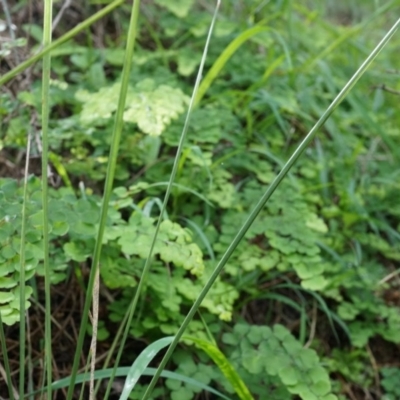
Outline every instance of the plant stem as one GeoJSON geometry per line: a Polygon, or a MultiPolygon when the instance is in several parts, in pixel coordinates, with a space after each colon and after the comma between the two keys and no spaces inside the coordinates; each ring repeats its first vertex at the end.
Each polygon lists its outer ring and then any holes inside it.
{"type": "Polygon", "coordinates": [[[294,164],[302,154],[314,137],[316,133],[324,124],[330,116],[361,77],[370,65],[397,30],[400,24],[400,18],[388,32],[363,63],[333,101],[314,126],[297,148],[256,205],[217,265],[212,274],[188,313],[173,340],[161,362],[144,395],[142,400],[147,400],[151,394],[162,372],[190,322],[225,265],[262,209],[294,164]]]}
{"type": "MultiPolygon", "coordinates": [[[[45,274],[45,306],[46,310],[45,315],[45,358],[47,382],[47,398],[52,399],[52,390],[51,386],[52,380],[52,350],[51,345],[52,341],[51,328],[51,288],[50,275],[49,252],[49,235],[48,212],[48,136],[49,124],[50,102],[49,92],[50,84],[51,58],[50,51],[43,57],[42,88],[42,196],[43,218],[43,245],[44,257],[43,262],[45,274]]],[[[44,5],[43,42],[43,46],[47,47],[51,44],[52,36],[52,0],[45,0],[44,5]]]]}
{"type": "Polygon", "coordinates": [[[87,290],[82,318],[72,371],[71,372],[71,383],[68,389],[67,400],[72,400],[73,390],[74,386],[84,339],[86,332],[89,311],[91,303],[96,273],[96,268],[100,263],[100,258],[102,246],[102,241],[105,229],[109,203],[113,186],[118,153],[123,125],[123,116],[129,84],[129,79],[133,56],[133,52],[136,39],[140,2],[140,0],[135,0],[133,4],[131,16],[121,82],[121,89],[116,113],[107,169],[99,226],[96,240],[87,290]]]}

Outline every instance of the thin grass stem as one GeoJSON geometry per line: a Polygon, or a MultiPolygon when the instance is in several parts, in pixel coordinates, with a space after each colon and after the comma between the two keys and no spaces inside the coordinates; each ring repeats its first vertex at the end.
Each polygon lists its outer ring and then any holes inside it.
{"type": "Polygon", "coordinates": [[[134,48],[138,27],[138,20],[140,4],[140,0],[135,0],[133,4],[128,33],[128,37],[121,80],[121,86],[119,99],[115,119],[107,169],[106,179],[102,204],[100,220],[92,262],[82,318],[71,375],[71,383],[68,389],[67,400],[72,400],[73,390],[75,383],[82,348],[87,326],[88,316],[91,303],[96,274],[97,266],[100,265],[100,258],[102,246],[102,240],[106,224],[109,203],[113,186],[118,153],[123,124],[123,115],[125,108],[134,48]]]}
{"type": "Polygon", "coordinates": [[[27,139],[27,143],[26,158],[24,176],[23,199],[22,209],[21,234],[20,257],[20,278],[19,282],[20,294],[20,301],[19,308],[20,310],[19,337],[20,342],[19,347],[20,371],[19,376],[19,391],[24,393],[25,373],[26,349],[26,337],[25,294],[25,243],[26,227],[27,223],[26,219],[27,215],[27,206],[28,192],[27,188],[29,167],[31,136],[29,131],[27,139]]]}
{"type": "MultiPolygon", "coordinates": [[[[50,103],[50,83],[51,61],[51,55],[49,51],[43,58],[42,87],[42,197],[43,219],[43,250],[44,254],[43,258],[45,289],[45,359],[47,383],[47,398],[52,399],[52,390],[51,386],[52,380],[52,352],[51,345],[52,341],[51,328],[51,287],[50,274],[49,251],[49,240],[48,205],[48,139],[49,125],[50,103]]],[[[50,46],[52,38],[52,0],[45,0],[44,7],[43,40],[43,47],[50,46]]],[[[22,385],[25,385],[23,380],[22,385]]]]}
{"type": "Polygon", "coordinates": [[[380,52],[393,36],[400,25],[400,18],[392,27],[359,68],[340,92],[307,135],[300,144],[279,173],[256,205],[217,265],[212,274],[200,293],[183,322],[169,347],[147,389],[142,400],[147,400],[151,394],[162,372],[190,322],[225,265],[262,209],[295,163],[313,139],[316,133],[324,124],[345,97],[358,81],[380,52]]]}
{"type": "MultiPolygon", "coordinates": [[[[129,316],[127,321],[119,349],[116,358],[114,372],[118,366],[130,328],[131,323],[133,318],[140,295],[144,288],[145,283],[151,267],[151,261],[154,248],[160,227],[172,189],[175,178],[179,167],[180,159],[187,134],[191,115],[194,107],[203,72],[205,62],[212,34],[220,6],[220,0],[218,0],[215,9],[213,17],[210,26],[198,72],[184,125],[180,139],[169,181],[164,199],[157,222],[155,230],[150,247],[149,253],[145,263],[139,283],[129,307],[128,312],[129,316]]],[[[110,391],[114,376],[112,376],[107,387],[106,398],[110,391]]]]}
{"type": "Polygon", "coordinates": [[[4,367],[5,371],[8,389],[9,396],[10,400],[14,400],[15,399],[13,389],[11,377],[11,370],[9,362],[8,354],[6,346],[6,341],[3,324],[1,316],[1,311],[0,314],[0,337],[1,349],[3,356],[4,367]]]}

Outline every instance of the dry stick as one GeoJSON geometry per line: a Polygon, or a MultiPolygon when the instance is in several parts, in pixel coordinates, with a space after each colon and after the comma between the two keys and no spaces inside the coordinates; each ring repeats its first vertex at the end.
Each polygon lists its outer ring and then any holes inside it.
{"type": "MultiPolygon", "coordinates": [[[[9,34],[12,41],[15,41],[16,39],[14,31],[16,28],[14,24],[12,23],[11,16],[9,10],[8,5],[6,0],[1,0],[1,2],[4,12],[9,31],[9,34]]],[[[18,64],[20,62],[18,52],[15,52],[15,59],[18,64]]]]}
{"type": "Polygon", "coordinates": [[[62,16],[68,7],[71,5],[72,1],[73,0],[66,0],[64,4],[62,6],[57,15],[54,19],[52,25],[52,30],[53,32],[60,21],[62,17],[62,16]]]}
{"type": "Polygon", "coordinates": [[[399,274],[400,274],[400,269],[397,269],[386,276],[379,281],[378,284],[379,286],[382,285],[390,280],[399,274]]]}
{"type": "Polygon", "coordinates": [[[304,347],[307,348],[311,345],[313,340],[315,336],[316,329],[317,323],[317,306],[315,298],[313,301],[312,317],[312,321],[310,331],[310,335],[308,340],[304,347]]]}
{"type": "MultiPolygon", "coordinates": [[[[7,375],[5,370],[1,363],[0,364],[0,374],[5,382],[7,382],[7,375]]],[[[19,399],[19,397],[17,389],[13,386],[12,385],[12,389],[14,396],[14,398],[17,400],[19,399]]]]}
{"type": "Polygon", "coordinates": [[[399,95],[400,95],[400,91],[390,88],[385,85],[381,85],[380,87],[382,90],[392,94],[399,95]]]}
{"type": "Polygon", "coordinates": [[[374,375],[375,385],[378,398],[381,398],[382,396],[380,389],[381,384],[380,383],[379,373],[379,369],[375,358],[373,353],[369,345],[367,343],[366,347],[368,355],[369,356],[374,375]]]}

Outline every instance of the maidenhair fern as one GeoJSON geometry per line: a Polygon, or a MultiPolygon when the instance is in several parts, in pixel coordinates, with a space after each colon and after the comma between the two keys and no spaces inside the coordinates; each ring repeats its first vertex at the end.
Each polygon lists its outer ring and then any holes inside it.
{"type": "MultiPolygon", "coordinates": [[[[157,86],[152,79],[148,78],[129,88],[124,119],[127,122],[135,123],[142,132],[152,136],[159,136],[172,121],[185,111],[189,98],[179,89],[166,85],[157,86]]],[[[79,90],[76,94],[76,98],[84,104],[80,115],[81,122],[88,125],[96,125],[101,124],[111,118],[117,107],[117,101],[120,89],[120,83],[116,83],[111,86],[101,88],[98,92],[91,93],[86,90],[79,90]]]]}
{"type": "Polygon", "coordinates": [[[281,387],[305,400],[334,400],[338,398],[331,393],[331,383],[327,372],[322,365],[317,354],[314,350],[305,348],[283,325],[274,325],[272,329],[267,326],[254,326],[240,323],[234,326],[233,332],[224,334],[222,339],[225,344],[232,348],[230,355],[232,362],[238,371],[244,370],[258,380],[263,380],[266,374],[274,378],[274,382],[268,390],[273,392],[281,387]]]}
{"type": "MultiPolygon", "coordinates": [[[[232,275],[238,275],[241,270],[250,271],[259,268],[264,271],[274,268],[280,271],[294,270],[302,282],[303,287],[313,290],[321,290],[326,286],[327,282],[324,276],[325,265],[320,256],[320,250],[317,244],[318,239],[327,231],[327,227],[301,198],[299,192],[285,183],[276,196],[272,197],[265,210],[246,235],[249,242],[240,244],[241,251],[237,253],[236,260],[232,258],[225,270],[232,275]]],[[[235,210],[226,212],[222,220],[222,233],[215,247],[216,252],[222,251],[228,245],[241,222],[235,210]]],[[[237,194],[237,201],[232,200],[237,208],[246,208],[258,198],[260,191],[254,184],[249,183],[242,193],[237,194]]]]}
{"type": "MultiPolygon", "coordinates": [[[[147,283],[152,302],[144,317],[141,329],[134,333],[140,335],[151,328],[158,327],[167,334],[173,332],[181,317],[181,307],[189,305],[196,297],[212,269],[212,264],[205,265],[202,252],[197,244],[193,242],[191,231],[166,218],[162,222],[154,251],[155,263],[147,283]]],[[[106,286],[112,289],[129,289],[136,287],[143,263],[147,256],[155,229],[155,220],[140,210],[126,190],[115,189],[115,196],[112,200],[103,241],[104,243],[101,259],[101,275],[106,286]],[[131,216],[127,221],[122,219],[121,212],[131,211],[131,216]]],[[[57,190],[50,190],[49,207],[51,270],[51,280],[54,285],[66,279],[66,269],[76,263],[84,263],[90,258],[99,217],[100,200],[97,196],[84,194],[79,199],[70,188],[61,188],[57,190]]],[[[19,321],[19,271],[22,189],[16,181],[3,178],[0,182],[0,199],[2,206],[0,212],[0,307],[3,321],[10,325],[19,321]]],[[[25,268],[27,282],[35,273],[43,276],[42,219],[40,192],[40,181],[32,176],[28,183],[28,190],[25,268]]],[[[220,279],[212,289],[210,295],[203,303],[203,307],[213,314],[224,320],[230,320],[233,310],[233,305],[238,296],[237,290],[220,279]]],[[[28,301],[32,293],[31,288],[27,287],[24,298],[28,301]]],[[[148,186],[138,184],[132,190],[139,190],[148,186]]],[[[118,311],[113,318],[119,320],[118,311]]],[[[123,295],[122,302],[127,299],[123,295]]]]}

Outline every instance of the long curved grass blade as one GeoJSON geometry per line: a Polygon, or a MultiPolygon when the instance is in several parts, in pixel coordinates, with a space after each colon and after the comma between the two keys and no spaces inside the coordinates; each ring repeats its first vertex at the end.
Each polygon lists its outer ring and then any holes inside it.
{"type": "Polygon", "coordinates": [[[112,191],[119,147],[123,124],[123,115],[125,108],[134,47],[136,40],[140,2],[140,0],[135,0],[133,4],[130,20],[127,43],[121,80],[121,86],[120,93],[113,131],[105,184],[99,226],[97,234],[89,279],[82,318],[71,375],[71,385],[68,390],[67,396],[67,400],[72,400],[73,390],[87,326],[89,310],[91,302],[97,267],[99,264],[102,246],[102,240],[106,224],[108,209],[112,191]]]}
{"type": "Polygon", "coordinates": [[[265,299],[276,300],[281,303],[286,304],[296,310],[300,315],[300,324],[299,341],[304,344],[305,340],[306,330],[306,324],[308,319],[303,300],[301,306],[295,301],[286,296],[282,295],[278,293],[271,293],[269,292],[263,295],[257,297],[260,299],[265,299]]]}
{"type": "MultiPolygon", "coordinates": [[[[227,46],[214,63],[208,72],[201,84],[195,101],[195,106],[199,103],[213,82],[219,74],[225,65],[234,54],[242,45],[253,37],[263,32],[271,32],[276,36],[276,40],[280,43],[285,54],[284,58],[286,58],[290,69],[292,69],[292,63],[289,50],[280,34],[273,29],[264,25],[267,21],[262,21],[261,23],[243,32],[238,36],[227,46]]],[[[270,68],[267,68],[264,74],[263,79],[264,83],[268,77],[267,74],[272,72],[280,62],[280,60],[270,68]]]]}
{"type": "Polygon", "coordinates": [[[241,46],[247,41],[254,36],[262,32],[266,32],[271,30],[270,28],[263,26],[256,26],[247,30],[242,33],[231,42],[224,50],[220,55],[208,72],[204,78],[199,88],[195,101],[196,106],[201,100],[206,92],[227,62],[233,55],[238,49],[241,46]]]}
{"type": "MultiPolygon", "coordinates": [[[[50,106],[50,84],[51,62],[51,55],[49,51],[43,58],[42,85],[42,165],[41,169],[42,177],[42,198],[43,220],[43,258],[45,297],[45,353],[46,375],[48,387],[47,392],[47,398],[52,399],[52,389],[50,385],[52,381],[52,350],[51,345],[52,341],[51,328],[51,295],[50,286],[51,286],[50,275],[49,244],[50,240],[49,233],[48,210],[48,164],[49,160],[48,151],[49,145],[48,141],[50,106]]],[[[43,44],[45,47],[50,45],[52,40],[52,0],[45,0],[44,5],[43,40],[43,44]]],[[[20,380],[20,396],[23,396],[24,392],[25,379],[20,380]]],[[[20,366],[20,374],[24,374],[25,359],[20,366]]],[[[24,298],[24,293],[21,291],[21,298],[24,298]]],[[[20,354],[21,358],[25,354],[20,354]]]]}
{"type": "MultiPolygon", "coordinates": [[[[232,400],[224,394],[205,384],[195,379],[184,376],[184,375],[166,370],[161,373],[161,377],[182,382],[213,394],[224,400],[232,400]]],[[[94,377],[97,380],[107,379],[111,377],[114,369],[110,368],[95,371],[94,377]]],[[[57,390],[71,386],[71,378],[67,377],[52,383],[53,390],[57,390]]],[[[114,375],[117,377],[126,377],[128,374],[131,367],[118,367],[114,375]]],[[[88,382],[90,378],[90,373],[76,375],[75,384],[88,382]]],[[[141,375],[146,376],[154,376],[156,369],[154,368],[146,368],[141,375]]],[[[42,392],[47,389],[45,388],[26,395],[25,398],[32,395],[32,396],[42,392]]]]}
{"type": "Polygon", "coordinates": [[[41,51],[27,59],[5,74],[0,78],[0,86],[6,83],[13,78],[49,53],[53,50],[72,38],[106,15],[119,6],[125,2],[125,0],[114,0],[114,1],[84,21],[75,26],[75,27],[59,38],[55,40],[50,44],[42,49],[41,51]]]}
{"type": "Polygon", "coordinates": [[[152,343],[144,349],[136,359],[130,368],[123,389],[122,393],[119,400],[127,400],[130,394],[141,376],[150,363],[158,353],[161,350],[167,346],[173,341],[174,337],[166,337],[152,343]]]}
{"type": "Polygon", "coordinates": [[[347,326],[334,312],[330,310],[324,299],[316,292],[305,289],[298,285],[291,283],[287,283],[285,284],[280,284],[274,287],[277,289],[280,288],[287,288],[295,290],[300,290],[307,293],[311,296],[315,298],[315,299],[319,304],[321,309],[327,317],[333,333],[338,344],[340,344],[340,340],[334,325],[333,322],[334,321],[339,325],[346,334],[350,340],[350,334],[349,330],[347,326]]]}
{"type": "Polygon", "coordinates": [[[155,375],[149,385],[144,395],[142,400],[148,399],[162,371],[168,361],[181,338],[186,328],[219,275],[227,262],[262,209],[294,164],[302,154],[314,137],[317,131],[323,126],[326,121],[358,81],[373,61],[395,33],[400,25],[400,18],[396,22],[355,73],[336,97],[314,126],[306,136],[280,171],[252,211],[215,268],[209,279],[201,291],[179,329],[174,339],[159,366],[155,375]]]}
{"type": "MultiPolygon", "coordinates": [[[[148,275],[150,270],[153,251],[155,245],[162,220],[170,195],[178,169],[183,148],[188,130],[190,119],[194,105],[195,100],[199,87],[211,37],[220,5],[220,0],[217,0],[217,4],[214,13],[210,26],[199,69],[187,113],[186,118],[180,139],[169,181],[160,213],[150,247],[149,253],[142,272],[141,277],[132,300],[127,311],[128,315],[128,319],[126,325],[116,359],[115,364],[117,366],[119,362],[128,334],[133,317],[140,295],[142,292],[148,275]]],[[[111,386],[109,383],[106,394],[106,398],[110,391],[111,386]]]]}
{"type": "Polygon", "coordinates": [[[254,400],[248,388],[232,365],[222,352],[218,348],[215,344],[209,342],[201,339],[189,336],[184,336],[183,339],[191,341],[198,349],[202,350],[213,360],[225,377],[230,383],[238,396],[242,400],[254,400]]]}
{"type": "Polygon", "coordinates": [[[191,228],[191,230],[195,232],[196,234],[200,239],[206,249],[211,260],[214,261],[215,259],[215,255],[212,247],[210,242],[206,236],[203,231],[196,223],[189,219],[182,217],[181,219],[185,221],[187,225],[191,228]]]}

